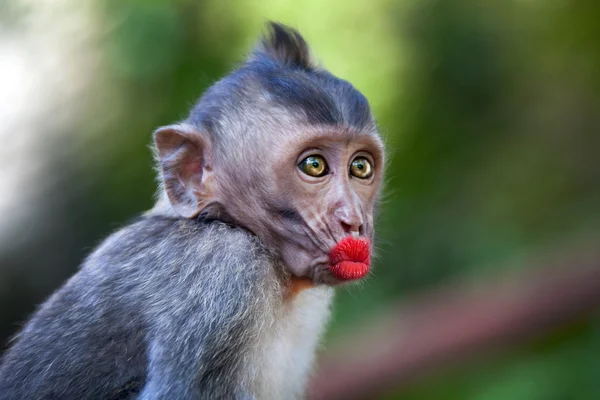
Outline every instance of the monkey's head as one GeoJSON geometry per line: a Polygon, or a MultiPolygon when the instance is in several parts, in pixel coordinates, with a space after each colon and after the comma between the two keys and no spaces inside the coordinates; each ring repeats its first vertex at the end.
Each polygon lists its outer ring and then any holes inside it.
{"type": "Polygon", "coordinates": [[[242,66],[209,88],[183,123],[158,129],[154,135],[163,191],[157,207],[185,218],[207,217],[225,220],[253,232],[269,247],[277,251],[291,275],[310,278],[315,284],[334,284],[364,276],[369,268],[371,242],[373,238],[373,215],[378,199],[383,176],[384,149],[366,98],[350,84],[313,64],[307,44],[297,31],[272,22],[267,33],[242,66]]]}

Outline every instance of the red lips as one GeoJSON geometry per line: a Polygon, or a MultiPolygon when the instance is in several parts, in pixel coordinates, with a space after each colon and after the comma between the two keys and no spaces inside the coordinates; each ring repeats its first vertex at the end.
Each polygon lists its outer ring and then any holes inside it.
{"type": "Polygon", "coordinates": [[[331,273],[337,278],[341,280],[354,280],[362,278],[368,273],[370,266],[370,243],[368,239],[362,238],[355,238],[351,236],[347,236],[338,243],[331,251],[329,255],[330,267],[331,273]]]}

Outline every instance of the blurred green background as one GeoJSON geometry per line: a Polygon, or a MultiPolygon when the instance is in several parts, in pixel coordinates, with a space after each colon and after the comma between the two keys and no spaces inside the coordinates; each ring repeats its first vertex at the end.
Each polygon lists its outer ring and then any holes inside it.
{"type": "MultiPolygon", "coordinates": [[[[240,0],[58,1],[4,0],[0,5],[0,251],[0,337],[4,343],[43,300],[75,271],[83,258],[106,235],[152,205],[155,186],[149,142],[153,129],[183,118],[200,94],[244,58],[269,18],[299,28],[320,61],[335,74],[350,81],[368,97],[388,146],[390,157],[384,201],[378,226],[378,257],[373,277],[361,286],[340,290],[326,343],[331,343],[386,305],[452,280],[481,280],[523,264],[518,261],[575,243],[594,242],[600,231],[600,2],[594,0],[565,1],[561,0],[448,0],[244,1],[240,0]]],[[[437,373],[389,396],[407,399],[539,400],[600,398],[600,312],[530,343],[437,373]]]]}

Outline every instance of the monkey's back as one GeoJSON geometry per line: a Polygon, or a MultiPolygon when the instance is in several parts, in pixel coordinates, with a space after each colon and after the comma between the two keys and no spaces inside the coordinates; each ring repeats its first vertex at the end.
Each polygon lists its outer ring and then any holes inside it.
{"type": "MultiPolygon", "coordinates": [[[[148,352],[156,320],[164,315],[190,312],[176,298],[193,293],[201,300],[206,285],[214,285],[215,280],[223,280],[229,272],[220,270],[215,255],[235,245],[251,256],[264,252],[254,237],[240,229],[228,227],[221,223],[170,219],[165,217],[145,217],[110,236],[91,254],[80,270],[40,308],[22,330],[12,348],[4,355],[0,369],[0,399],[124,399],[134,397],[146,383],[148,366],[148,352]]],[[[191,312],[188,319],[202,329],[207,322],[191,312]]]]}

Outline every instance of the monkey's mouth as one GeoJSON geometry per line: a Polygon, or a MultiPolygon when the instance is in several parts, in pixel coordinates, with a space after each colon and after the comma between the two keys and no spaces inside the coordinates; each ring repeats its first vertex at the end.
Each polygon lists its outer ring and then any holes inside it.
{"type": "Polygon", "coordinates": [[[370,266],[370,241],[365,238],[356,238],[351,236],[347,236],[334,246],[329,255],[329,259],[330,265],[329,269],[333,276],[340,280],[356,280],[364,277],[368,273],[370,266]]]}

